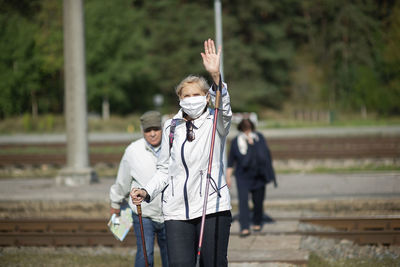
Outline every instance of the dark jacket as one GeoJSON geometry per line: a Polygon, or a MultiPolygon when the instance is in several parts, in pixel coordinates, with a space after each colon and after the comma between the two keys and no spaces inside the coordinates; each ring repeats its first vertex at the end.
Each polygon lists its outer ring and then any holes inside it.
{"type": "Polygon", "coordinates": [[[248,145],[247,153],[244,155],[240,153],[236,136],[232,141],[228,161],[228,167],[235,167],[235,177],[241,181],[241,183],[250,188],[255,188],[263,186],[267,183],[274,182],[275,188],[277,185],[275,174],[272,164],[272,160],[269,148],[262,134],[258,132],[254,132],[257,134],[259,140],[255,141],[253,145],[248,145]]]}

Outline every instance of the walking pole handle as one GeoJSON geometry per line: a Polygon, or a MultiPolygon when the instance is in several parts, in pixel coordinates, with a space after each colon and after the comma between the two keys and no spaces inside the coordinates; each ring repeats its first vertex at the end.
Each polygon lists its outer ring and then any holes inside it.
{"type": "Polygon", "coordinates": [[[220,78],[218,86],[214,85],[218,88],[216,88],[215,105],[214,104],[215,109],[219,109],[220,108],[221,96],[222,86],[221,75],[220,78]]]}
{"type": "Polygon", "coordinates": [[[221,96],[221,91],[219,90],[216,91],[215,105],[215,109],[219,109],[221,96]]]}

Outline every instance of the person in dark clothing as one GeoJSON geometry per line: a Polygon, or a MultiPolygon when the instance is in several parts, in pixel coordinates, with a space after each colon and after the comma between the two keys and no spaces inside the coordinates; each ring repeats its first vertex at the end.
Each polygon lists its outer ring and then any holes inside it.
{"type": "Polygon", "coordinates": [[[251,194],[253,203],[253,225],[252,230],[256,232],[261,231],[263,212],[263,201],[265,197],[266,187],[267,183],[272,182],[277,186],[270,151],[262,134],[255,131],[255,127],[253,123],[250,119],[243,119],[238,126],[239,134],[232,141],[228,159],[227,178],[228,185],[231,185],[231,177],[235,166],[235,175],[237,186],[239,201],[239,220],[241,232],[240,236],[244,237],[250,235],[250,212],[248,202],[249,193],[251,194]]]}

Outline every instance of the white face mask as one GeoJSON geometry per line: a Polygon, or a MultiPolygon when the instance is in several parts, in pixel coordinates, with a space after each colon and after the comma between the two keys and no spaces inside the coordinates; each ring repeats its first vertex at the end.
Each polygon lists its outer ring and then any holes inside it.
{"type": "Polygon", "coordinates": [[[180,101],[180,105],[182,109],[187,115],[193,119],[195,119],[200,116],[203,112],[207,104],[207,101],[206,96],[195,96],[191,97],[187,97],[181,100],[180,101]]]}

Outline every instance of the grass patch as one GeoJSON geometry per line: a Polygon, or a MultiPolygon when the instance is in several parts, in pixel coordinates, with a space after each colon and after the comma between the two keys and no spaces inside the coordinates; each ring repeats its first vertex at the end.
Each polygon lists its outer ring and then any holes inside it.
{"type": "Polygon", "coordinates": [[[132,266],[135,259],[131,256],[111,255],[86,255],[64,254],[45,254],[23,253],[19,253],[17,254],[8,254],[0,256],[1,261],[3,266],[82,266],[93,267],[132,266]]]}
{"type": "MultiPolygon", "coordinates": [[[[44,133],[65,133],[65,118],[61,115],[48,114],[37,116],[39,117],[34,118],[29,114],[25,114],[17,117],[12,117],[0,120],[0,134],[6,135],[11,134],[28,134],[33,133],[37,134],[44,133]]],[[[134,114],[124,116],[113,116],[108,120],[102,120],[99,116],[93,115],[88,115],[88,128],[89,132],[127,132],[131,133],[136,132],[140,132],[140,121],[139,119],[140,115],[134,114]]]]}
{"type": "Polygon", "coordinates": [[[393,126],[400,125],[400,118],[386,118],[384,119],[344,119],[335,121],[330,123],[321,121],[300,121],[287,119],[271,120],[265,121],[260,123],[260,129],[269,129],[274,128],[278,129],[303,128],[333,127],[352,127],[375,126],[393,126]]]}
{"type": "MultiPolygon", "coordinates": [[[[0,150],[0,155],[37,155],[52,154],[50,155],[59,154],[66,154],[66,146],[56,147],[50,147],[33,145],[27,146],[15,147],[9,147],[11,148],[5,147],[0,150]]],[[[121,156],[128,144],[127,145],[115,146],[93,146],[89,148],[89,153],[104,154],[121,154],[121,156]]]]}
{"type": "MultiPolygon", "coordinates": [[[[96,252],[96,248],[91,249],[89,253],[85,253],[86,250],[81,251],[77,248],[69,249],[77,251],[75,253],[67,252],[63,252],[63,249],[45,248],[20,248],[14,249],[12,248],[10,252],[9,249],[2,249],[0,255],[1,266],[75,266],[98,267],[113,267],[134,266],[134,248],[130,248],[131,253],[113,253],[113,251],[100,251],[96,252]]],[[[365,259],[361,258],[351,259],[340,259],[330,260],[324,259],[312,252],[309,258],[308,267],[387,267],[400,266],[400,260],[387,257],[380,259],[365,259]]],[[[161,261],[157,251],[155,253],[154,266],[161,266],[161,261]]]]}
{"type": "Polygon", "coordinates": [[[65,132],[65,120],[63,116],[59,115],[48,114],[39,116],[37,118],[33,118],[30,114],[24,114],[23,116],[13,117],[0,120],[0,134],[5,134],[28,133],[58,133],[65,132]]]}
{"type": "Polygon", "coordinates": [[[302,115],[296,113],[293,107],[288,107],[286,106],[280,111],[267,110],[260,113],[259,129],[276,128],[298,128],[329,127],[346,127],[369,126],[389,126],[400,125],[400,116],[395,116],[385,117],[370,113],[368,117],[364,117],[359,113],[354,113],[337,111],[330,113],[330,118],[327,113],[323,114],[321,112],[319,118],[315,118],[315,114],[311,114],[309,110],[304,110],[306,113],[302,115]]]}
{"type": "Polygon", "coordinates": [[[378,267],[376,266],[383,267],[389,267],[400,266],[400,259],[394,259],[387,257],[380,259],[365,259],[361,258],[353,259],[346,259],[326,260],[319,256],[314,253],[311,253],[309,259],[308,267],[378,267]]]}
{"type": "Polygon", "coordinates": [[[1,155],[35,155],[52,154],[50,155],[59,154],[63,154],[67,153],[65,147],[47,147],[30,146],[26,146],[22,147],[2,148],[0,152],[1,155]]]}
{"type": "MultiPolygon", "coordinates": [[[[294,119],[292,114],[283,111],[279,113],[271,113],[261,117],[268,118],[265,120],[260,120],[258,126],[260,129],[283,128],[330,127],[363,126],[387,126],[400,125],[400,117],[383,117],[371,116],[367,118],[363,118],[359,115],[349,114],[338,114],[333,121],[305,121],[294,119]]],[[[27,113],[21,116],[7,118],[0,120],[0,134],[7,135],[7,134],[52,133],[65,133],[65,119],[62,114],[45,114],[34,118],[27,113]]],[[[140,122],[139,118],[141,114],[130,114],[126,116],[113,116],[108,120],[104,120],[98,115],[89,114],[88,119],[88,128],[89,132],[140,132],[140,122]]],[[[234,124],[232,127],[236,127],[234,124]]]]}
{"type": "MultiPolygon", "coordinates": [[[[134,265],[136,249],[135,247],[121,248],[108,248],[104,247],[82,248],[77,248],[73,247],[69,248],[65,247],[56,248],[52,247],[25,247],[17,248],[12,247],[0,249],[0,258],[1,266],[73,266],[98,267],[121,267],[125,266],[129,267],[134,265]]],[[[154,266],[161,266],[161,259],[158,251],[155,251],[154,256],[154,266]]]]}

